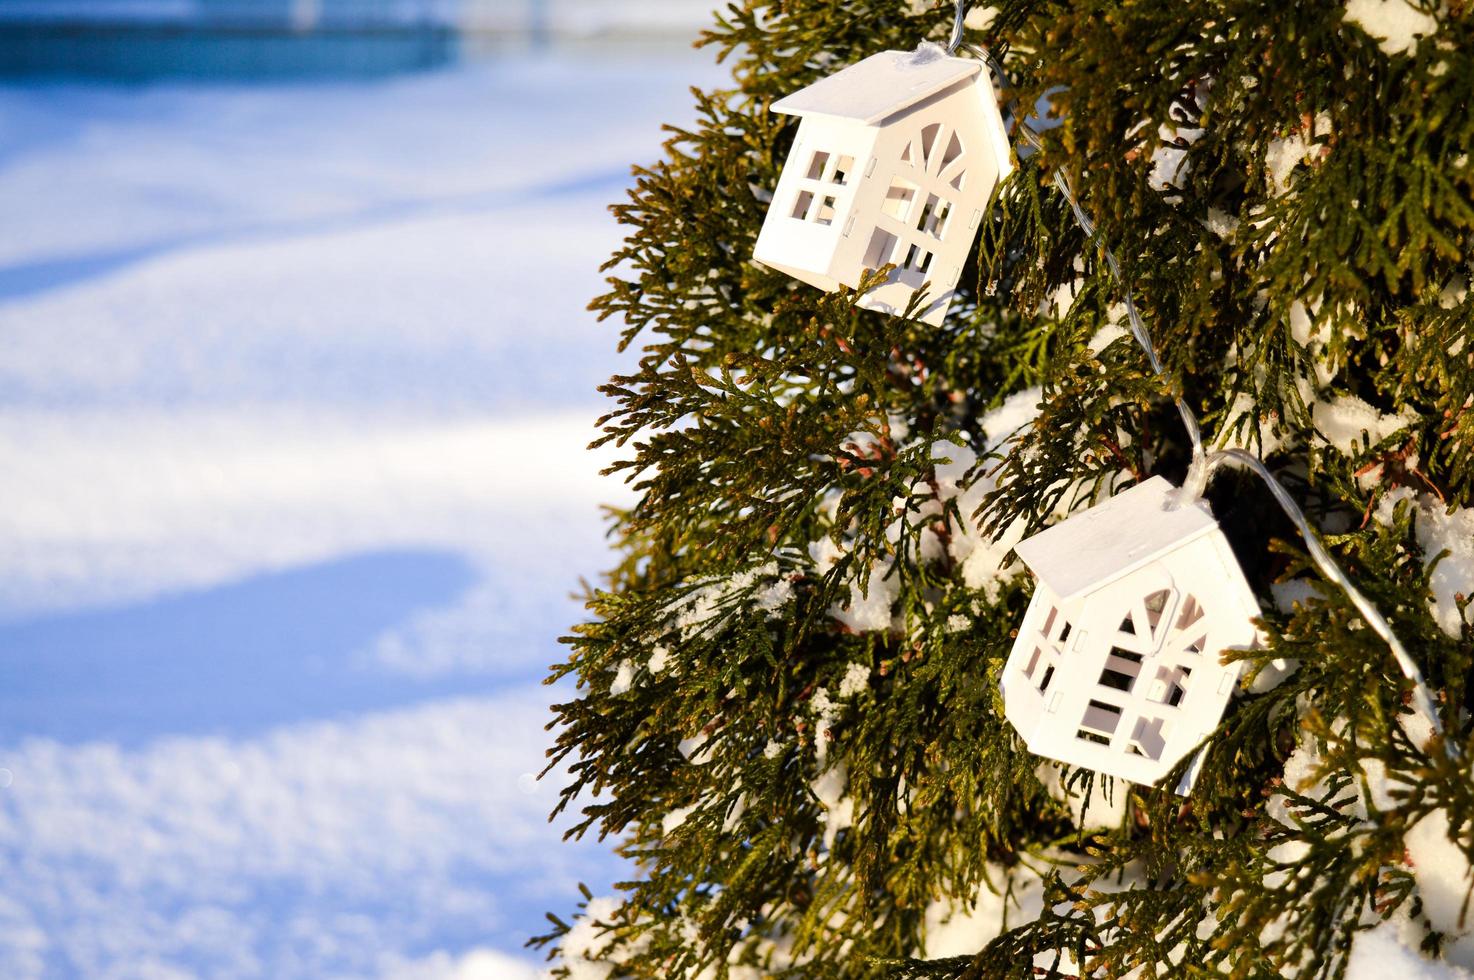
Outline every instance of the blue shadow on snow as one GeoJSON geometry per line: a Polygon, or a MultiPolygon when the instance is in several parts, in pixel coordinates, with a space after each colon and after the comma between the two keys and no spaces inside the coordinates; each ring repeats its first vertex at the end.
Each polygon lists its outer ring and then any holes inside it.
{"type": "Polygon", "coordinates": [[[385,630],[402,623],[416,611],[445,605],[477,581],[477,572],[460,556],[444,552],[392,551],[356,556],[118,610],[70,614],[0,625],[0,743],[39,735],[70,742],[105,738],[132,745],[163,734],[247,736],[280,724],[392,708],[439,697],[481,694],[502,686],[461,676],[421,680],[388,673],[361,662],[363,651],[385,630]]]}
{"type": "Polygon", "coordinates": [[[613,198],[630,186],[626,167],[575,175],[528,188],[500,189],[445,197],[389,201],[349,212],[304,219],[230,227],[71,256],[56,257],[0,267],[0,302],[27,298],[102,277],[152,259],[188,249],[284,239],[302,235],[326,234],[439,215],[487,213],[546,200],[557,200],[585,194],[603,194],[613,198]]]}

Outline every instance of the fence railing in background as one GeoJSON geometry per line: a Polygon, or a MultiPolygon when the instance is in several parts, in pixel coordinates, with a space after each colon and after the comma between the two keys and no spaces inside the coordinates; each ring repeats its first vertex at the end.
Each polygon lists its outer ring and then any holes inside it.
{"type": "Polygon", "coordinates": [[[0,23],[85,27],[122,25],[194,28],[204,31],[232,29],[273,29],[304,32],[320,30],[409,29],[432,26],[463,32],[561,36],[690,32],[709,22],[716,0],[0,0],[0,23]]]}
{"type": "Polygon", "coordinates": [[[517,47],[543,47],[587,41],[689,40],[708,22],[719,0],[0,0],[0,75],[70,75],[142,78],[183,75],[208,78],[243,78],[362,75],[428,68],[517,47]]]}

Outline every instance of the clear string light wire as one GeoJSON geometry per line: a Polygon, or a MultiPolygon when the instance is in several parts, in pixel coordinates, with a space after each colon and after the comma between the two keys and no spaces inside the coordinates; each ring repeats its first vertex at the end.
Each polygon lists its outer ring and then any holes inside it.
{"type": "MultiPolygon", "coordinates": [[[[1328,552],[1300,507],[1262,459],[1243,449],[1232,448],[1206,453],[1197,417],[1179,394],[1172,397],[1192,445],[1192,457],[1183,485],[1176,496],[1175,507],[1199,500],[1214,469],[1231,459],[1248,467],[1266,483],[1274,498],[1302,535],[1312,559],[1323,575],[1345,593],[1376,634],[1386,643],[1404,676],[1411,682],[1413,706],[1426,719],[1435,735],[1442,736],[1443,729],[1434,698],[1420,670],[1384,616],[1356,586],[1328,552]]],[[[1088,241],[1097,248],[1122,295],[1130,330],[1155,372],[1164,382],[1168,380],[1147,328],[1138,311],[1114,253],[1099,235],[1097,227],[1082,207],[1065,172],[1055,168],[1052,180],[1088,241]]],[[[947,51],[951,55],[962,49],[989,64],[1003,89],[1009,84],[1002,68],[987,50],[962,43],[967,0],[956,0],[956,13],[947,51]]],[[[1012,96],[1008,96],[1020,135],[1036,152],[1043,149],[1042,141],[1020,116],[1012,96]]],[[[1444,745],[1451,756],[1456,750],[1450,741],[1444,745]]]]}

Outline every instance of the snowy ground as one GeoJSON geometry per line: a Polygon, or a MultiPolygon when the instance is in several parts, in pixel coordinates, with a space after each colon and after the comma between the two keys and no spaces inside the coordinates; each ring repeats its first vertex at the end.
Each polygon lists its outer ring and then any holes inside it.
{"type": "Polygon", "coordinates": [[[601,405],[592,389],[616,368],[612,331],[583,312],[618,232],[603,208],[627,183],[627,163],[657,154],[660,122],[689,117],[688,86],[717,78],[703,55],[522,61],[391,82],[287,88],[12,87],[0,89],[0,668],[0,977],[532,977],[522,942],[547,909],[567,911],[578,879],[604,889],[618,869],[600,846],[563,846],[545,820],[554,793],[529,777],[541,764],[549,690],[536,685],[578,609],[568,593],[605,562],[597,504],[622,499],[584,448],[601,405]]]}

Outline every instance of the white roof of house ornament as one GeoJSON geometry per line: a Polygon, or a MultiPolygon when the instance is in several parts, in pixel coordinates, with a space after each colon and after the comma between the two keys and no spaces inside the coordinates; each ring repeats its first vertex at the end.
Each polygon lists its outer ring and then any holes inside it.
{"type": "Polygon", "coordinates": [[[919,317],[938,325],[946,312],[994,186],[1012,169],[1008,140],[988,73],[979,61],[948,56],[940,46],[927,43],[912,52],[889,51],[871,56],[774,103],[772,111],[799,116],[802,124],[777,186],[755,249],[756,260],[823,289],[857,288],[864,271],[895,263],[890,279],[858,300],[860,306],[900,315],[923,283],[930,283],[919,317]]]}
{"type": "MultiPolygon", "coordinates": [[[[1014,550],[1038,578],[1035,594],[1003,671],[1006,714],[1033,753],[1142,784],[1156,783],[1216,728],[1235,687],[1240,665],[1220,663],[1221,651],[1255,646],[1259,606],[1214,518],[1202,500],[1172,508],[1175,487],[1155,476],[1020,543],[1014,550]]],[[[1177,790],[1191,786],[1200,757],[1177,790]]]]}
{"type": "Polygon", "coordinates": [[[1169,510],[1167,495],[1177,490],[1160,475],[1113,496],[1019,543],[1014,549],[1030,570],[1062,600],[1072,600],[1109,584],[1165,554],[1220,529],[1203,500],[1169,510]],[[1122,528],[1130,529],[1130,536],[1123,540],[1122,528]]]}
{"type": "MultiPolygon", "coordinates": [[[[959,82],[977,76],[983,67],[980,61],[947,56],[938,45],[930,45],[915,51],[886,51],[869,57],[821,79],[773,104],[771,111],[799,116],[825,115],[874,125],[959,82]]],[[[1003,158],[1007,158],[1006,138],[1002,146],[1003,158]]]]}

